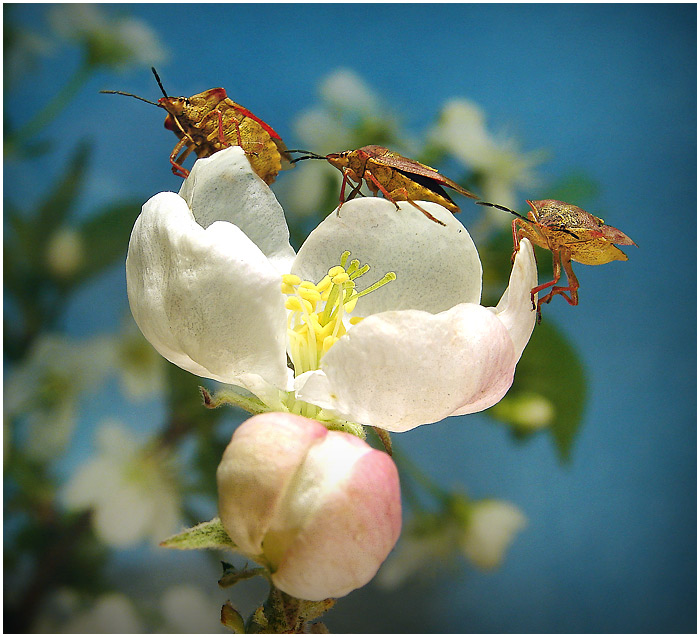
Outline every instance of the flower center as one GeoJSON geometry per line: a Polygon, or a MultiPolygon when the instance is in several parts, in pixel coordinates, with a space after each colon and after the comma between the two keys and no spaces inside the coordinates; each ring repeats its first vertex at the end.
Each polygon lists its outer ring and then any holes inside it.
{"type": "Polygon", "coordinates": [[[359,298],[396,279],[396,274],[392,272],[386,273],[380,280],[360,292],[355,290],[355,281],[369,271],[370,266],[366,264],[361,266],[359,260],[355,259],[347,263],[351,252],[347,251],[341,255],[340,264],[329,269],[327,274],[320,282],[302,281],[298,276],[290,274],[283,275],[282,292],[289,295],[286,301],[286,307],[289,311],[287,329],[290,356],[296,377],[305,372],[318,369],[322,358],[334,343],[347,332],[346,324],[355,325],[363,319],[358,316],[346,317],[347,313],[352,313],[359,298]]]}

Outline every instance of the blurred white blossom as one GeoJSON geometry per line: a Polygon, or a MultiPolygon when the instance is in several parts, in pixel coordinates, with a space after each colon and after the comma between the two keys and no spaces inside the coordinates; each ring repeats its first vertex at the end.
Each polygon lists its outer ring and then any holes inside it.
{"type": "Polygon", "coordinates": [[[50,40],[36,32],[25,29],[17,25],[8,26],[7,20],[5,26],[4,79],[6,86],[11,85],[25,77],[36,65],[39,57],[45,56],[52,51],[52,44],[50,40]]]}
{"type": "MultiPolygon", "coordinates": [[[[359,75],[348,69],[338,69],[322,80],[319,89],[322,104],[303,111],[294,122],[294,130],[301,146],[319,154],[325,154],[358,148],[370,143],[389,144],[407,152],[411,142],[400,133],[396,117],[359,75]]],[[[307,161],[297,165],[297,169],[277,188],[295,214],[302,216],[316,213],[323,205],[329,182],[339,190],[342,177],[339,171],[325,161],[307,161]]]]}
{"type": "Polygon", "coordinates": [[[441,568],[445,567],[456,561],[456,550],[459,529],[456,525],[445,523],[435,527],[428,532],[417,531],[414,525],[405,530],[397,546],[380,569],[376,579],[377,584],[386,589],[394,589],[413,579],[424,580],[435,576],[441,568]]]}
{"type": "Polygon", "coordinates": [[[49,14],[50,25],[59,36],[69,40],[76,41],[86,47],[89,63],[96,65],[108,65],[119,69],[131,66],[147,66],[156,65],[164,61],[168,55],[154,32],[144,21],[127,16],[116,16],[106,12],[103,5],[77,3],[73,4],[60,4],[53,7],[49,14]]]}
{"type": "Polygon", "coordinates": [[[46,253],[46,263],[51,273],[59,279],[67,279],[74,275],[82,265],[85,254],[85,247],[84,242],[80,233],[70,228],[62,228],[57,231],[49,238],[46,253]]]}
{"type": "Polygon", "coordinates": [[[336,116],[323,107],[316,107],[300,113],[294,124],[295,133],[301,141],[303,146],[307,146],[319,153],[324,154],[349,149],[353,142],[353,131],[336,116]]]}
{"type": "MultiPolygon", "coordinates": [[[[531,188],[537,184],[537,177],[534,168],[546,158],[546,153],[542,150],[522,152],[516,140],[504,134],[492,135],[486,127],[486,117],[482,109],[470,100],[460,98],[451,100],[443,107],[438,123],[430,132],[429,137],[430,141],[456,158],[466,167],[477,172],[481,180],[480,191],[483,199],[509,207],[517,205],[516,188],[531,188]]],[[[497,217],[508,220],[507,216],[501,214],[497,217]]]]}
{"type": "Polygon", "coordinates": [[[115,358],[114,363],[119,375],[122,388],[126,396],[133,401],[138,401],[163,391],[166,385],[166,364],[164,360],[143,336],[133,320],[129,317],[122,330],[115,336],[113,341],[115,358]]]}
{"type": "Polygon", "coordinates": [[[75,425],[79,400],[82,394],[97,388],[107,375],[111,362],[109,339],[99,337],[87,340],[73,341],[58,335],[47,335],[38,339],[27,358],[9,374],[5,384],[4,401],[4,412],[6,417],[22,419],[26,426],[27,437],[17,436],[18,445],[24,443],[26,452],[36,459],[50,459],[63,452],[71,439],[75,425]]]}
{"type": "Polygon", "coordinates": [[[145,632],[145,627],[130,599],[122,593],[112,592],[102,595],[86,606],[75,591],[68,589],[60,589],[53,594],[38,610],[33,632],[38,633],[82,634],[139,634],[145,632]]]}
{"type": "Polygon", "coordinates": [[[374,115],[382,106],[380,99],[360,76],[350,69],[338,69],[326,77],[321,83],[319,92],[324,102],[330,107],[342,111],[353,111],[358,114],[369,115],[374,115]]]}
{"type": "Polygon", "coordinates": [[[507,422],[520,430],[533,431],[547,427],[554,421],[556,410],[552,401],[539,393],[522,391],[509,394],[499,403],[493,407],[492,415],[496,418],[507,422]]]}
{"type": "Polygon", "coordinates": [[[97,432],[97,455],[80,467],[68,482],[62,494],[63,503],[70,509],[93,508],[93,523],[97,534],[106,544],[119,548],[130,546],[146,540],[156,543],[168,536],[176,529],[180,515],[180,501],[177,487],[164,455],[148,447],[141,446],[132,433],[119,423],[105,422],[97,432]]]}
{"type": "Polygon", "coordinates": [[[505,552],[512,542],[516,534],[526,526],[526,518],[518,508],[507,502],[495,500],[481,500],[472,505],[468,519],[468,523],[461,541],[461,546],[464,553],[473,564],[480,568],[485,570],[497,568],[503,559],[505,552]]]}
{"type": "Polygon", "coordinates": [[[226,632],[220,620],[221,603],[213,600],[211,594],[206,595],[203,591],[190,585],[183,584],[172,587],[165,592],[160,603],[160,609],[164,619],[164,624],[158,632],[169,633],[205,634],[226,632]]]}
{"type": "Polygon", "coordinates": [[[513,505],[504,501],[488,499],[472,501],[461,495],[454,495],[444,509],[437,513],[420,513],[407,525],[398,545],[379,571],[376,582],[385,588],[393,589],[413,579],[422,580],[436,575],[441,568],[457,566],[459,555],[467,558],[473,565],[482,570],[491,570],[500,566],[506,551],[513,541],[517,532],[526,526],[526,517],[513,505]]]}

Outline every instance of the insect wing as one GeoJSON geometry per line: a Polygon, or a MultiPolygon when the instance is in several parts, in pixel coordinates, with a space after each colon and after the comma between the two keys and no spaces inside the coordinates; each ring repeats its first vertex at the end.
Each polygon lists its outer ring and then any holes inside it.
{"type": "Polygon", "coordinates": [[[453,200],[441,185],[432,177],[427,177],[417,173],[395,168],[395,170],[414,182],[436,194],[444,198],[451,203],[454,204],[453,200]]]}
{"type": "Polygon", "coordinates": [[[602,265],[616,260],[627,261],[628,259],[627,255],[621,250],[604,238],[600,238],[580,243],[574,243],[567,246],[570,250],[572,260],[585,265],[602,265]]]}
{"type": "Polygon", "coordinates": [[[406,176],[440,194],[446,196],[444,189],[436,190],[434,186],[441,184],[447,186],[468,197],[476,199],[478,197],[450,179],[440,174],[436,169],[379,146],[368,146],[360,149],[370,155],[373,160],[396,169],[406,176]],[[430,186],[426,181],[419,181],[415,176],[421,176],[438,183],[430,186]]]}

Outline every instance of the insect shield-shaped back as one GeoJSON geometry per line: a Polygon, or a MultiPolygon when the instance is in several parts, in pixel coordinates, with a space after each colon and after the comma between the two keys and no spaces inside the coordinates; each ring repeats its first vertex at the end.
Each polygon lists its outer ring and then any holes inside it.
{"type": "Polygon", "coordinates": [[[544,241],[538,244],[547,249],[555,248],[564,246],[571,253],[571,260],[588,265],[600,265],[616,260],[626,261],[628,258],[625,253],[613,244],[628,245],[636,245],[628,236],[618,229],[604,224],[604,220],[593,215],[574,205],[551,199],[526,202],[532,208],[528,215],[544,241]]]}
{"type": "Polygon", "coordinates": [[[551,251],[553,256],[553,280],[537,286],[530,291],[534,308],[536,294],[551,287],[550,291],[537,302],[538,322],[541,318],[541,306],[550,302],[553,297],[558,294],[564,297],[571,306],[578,305],[578,293],[579,283],[572,269],[572,261],[590,265],[598,265],[608,263],[614,260],[627,260],[625,253],[613,244],[628,245],[636,245],[626,234],[614,227],[605,225],[603,220],[574,205],[552,199],[527,201],[531,209],[526,217],[506,207],[486,202],[476,202],[482,205],[490,206],[512,213],[517,217],[513,222],[514,255],[519,248],[521,238],[528,238],[533,244],[551,251]],[[562,267],[567,276],[567,286],[556,286],[561,277],[562,267]]]}
{"type": "Polygon", "coordinates": [[[405,157],[384,147],[373,145],[369,145],[356,150],[352,150],[321,156],[309,153],[292,161],[299,161],[305,159],[325,159],[343,173],[343,179],[340,196],[340,206],[357,195],[364,181],[375,196],[380,192],[398,208],[397,201],[408,201],[430,219],[441,225],[445,225],[421,207],[416,201],[427,201],[436,203],[456,214],[460,210],[444,189],[443,185],[451,188],[463,195],[474,199],[478,197],[455,182],[440,174],[436,169],[405,157]],[[345,197],[345,189],[349,181],[355,184],[349,195],[345,197]]]}
{"type": "MultiPolygon", "coordinates": [[[[182,166],[184,161],[193,151],[200,158],[208,157],[225,148],[234,145],[241,146],[248,157],[253,169],[268,185],[272,183],[280,170],[291,167],[289,154],[279,135],[269,125],[245,108],[229,99],[224,88],[213,88],[191,97],[174,97],[167,94],[156,71],[152,70],[163,95],[156,104],[168,112],[164,125],[169,130],[173,131],[179,139],[170,156],[173,174],[186,178],[190,172],[182,166]]],[[[153,103],[131,94],[114,91],[102,91],[122,94],[153,103]]]]}

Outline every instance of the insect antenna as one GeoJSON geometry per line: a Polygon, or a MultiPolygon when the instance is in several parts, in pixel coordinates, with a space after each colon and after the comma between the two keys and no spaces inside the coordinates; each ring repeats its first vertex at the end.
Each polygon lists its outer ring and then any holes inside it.
{"type": "Polygon", "coordinates": [[[304,156],[298,157],[294,159],[289,162],[293,164],[303,160],[310,159],[321,159],[325,160],[328,157],[319,155],[310,151],[299,149],[293,149],[287,151],[290,152],[306,153],[304,156]]]}
{"type": "Polygon", "coordinates": [[[164,88],[160,78],[155,68],[151,66],[152,73],[153,73],[157,83],[162,92],[164,96],[164,97],[168,98],[169,97],[167,93],[164,88]]]}
{"type": "Polygon", "coordinates": [[[492,207],[500,210],[508,212],[526,221],[531,222],[531,220],[517,212],[510,209],[504,206],[492,203],[481,201],[477,201],[476,204],[479,205],[492,207]]]}
{"type": "Polygon", "coordinates": [[[125,92],[112,90],[101,90],[100,93],[111,94],[117,94],[132,97],[150,104],[158,106],[158,104],[137,95],[125,92]]]}

